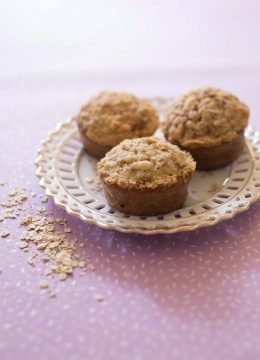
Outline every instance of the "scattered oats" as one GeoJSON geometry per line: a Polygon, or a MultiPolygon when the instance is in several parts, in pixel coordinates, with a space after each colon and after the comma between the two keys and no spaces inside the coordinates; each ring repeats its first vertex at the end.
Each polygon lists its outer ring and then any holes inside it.
{"type": "Polygon", "coordinates": [[[28,243],[25,241],[21,241],[19,244],[19,248],[23,250],[24,249],[28,247],[28,243]]]}
{"type": "Polygon", "coordinates": [[[62,281],[66,280],[68,276],[68,275],[64,273],[60,273],[58,276],[59,280],[62,281]]]}
{"type": "Polygon", "coordinates": [[[34,242],[38,243],[39,242],[42,240],[43,240],[43,239],[42,235],[38,234],[37,233],[34,237],[34,242]]]}
{"type": "Polygon", "coordinates": [[[48,288],[49,285],[48,284],[47,280],[41,280],[39,285],[41,289],[45,289],[48,288]]]}
{"type": "MultiPolygon", "coordinates": [[[[50,217],[51,212],[46,213],[46,209],[42,206],[36,209],[30,204],[33,214],[28,214],[20,221],[20,225],[25,227],[25,231],[21,234],[18,245],[21,250],[25,252],[31,251],[32,247],[29,243],[33,244],[36,250],[27,259],[27,263],[31,266],[36,266],[38,262],[34,263],[34,258],[41,254],[40,260],[44,263],[49,263],[48,268],[44,270],[44,275],[48,276],[52,275],[57,277],[61,281],[65,280],[73,274],[74,270],[78,268],[84,271],[91,269],[91,265],[86,266],[86,262],[81,260],[80,255],[76,253],[76,246],[66,237],[68,233],[72,232],[71,228],[67,225],[67,220],[62,218],[56,218],[50,217]]],[[[27,199],[26,190],[16,188],[10,190],[7,198],[0,202],[0,206],[5,208],[0,218],[0,223],[7,219],[15,219],[24,216],[25,210],[22,203],[27,199]]],[[[45,289],[49,287],[47,280],[40,281],[40,288],[45,289]]],[[[10,235],[9,230],[4,230],[0,233],[0,237],[6,237],[10,235]]],[[[48,196],[40,196],[41,203],[46,203],[48,200],[48,196]]],[[[56,297],[55,292],[49,290],[50,299],[56,297]]],[[[28,192],[33,197],[37,196],[35,192],[28,192]]],[[[81,243],[79,247],[84,247],[85,243],[81,243]]],[[[2,184],[0,179],[0,186],[2,184]]]]}
{"type": "Polygon", "coordinates": [[[56,224],[58,224],[62,225],[66,224],[66,220],[61,218],[56,218],[58,219],[55,219],[56,224]]]}
{"type": "MultiPolygon", "coordinates": [[[[49,248],[52,249],[58,248],[59,244],[59,242],[57,241],[55,242],[53,242],[49,244],[49,248]]],[[[44,244],[45,246],[48,244],[44,244]]]]}
{"type": "Polygon", "coordinates": [[[49,297],[52,298],[56,298],[56,293],[52,291],[52,292],[49,293],[49,297]]]}
{"type": "Polygon", "coordinates": [[[47,203],[48,201],[48,197],[46,196],[41,196],[40,199],[42,203],[47,203]]]}
{"type": "Polygon", "coordinates": [[[47,244],[48,243],[41,243],[37,245],[37,249],[40,250],[42,250],[46,248],[47,244]]]}
{"type": "Polygon", "coordinates": [[[0,205],[3,207],[9,208],[17,206],[22,204],[27,198],[27,196],[24,190],[22,189],[12,189],[14,190],[10,190],[9,195],[7,200],[5,201],[0,202],[0,205]]]}
{"type": "Polygon", "coordinates": [[[91,271],[95,271],[95,267],[91,264],[90,263],[87,267],[88,270],[91,271]]]}
{"type": "Polygon", "coordinates": [[[90,183],[89,184],[94,182],[94,179],[89,177],[86,177],[85,179],[86,183],[90,183]]]}
{"type": "Polygon", "coordinates": [[[33,221],[33,217],[31,216],[27,216],[26,218],[22,219],[23,220],[19,223],[22,225],[28,225],[33,221]]]}
{"type": "Polygon", "coordinates": [[[4,186],[6,183],[6,181],[2,179],[0,179],[0,186],[4,186]]]}
{"type": "Polygon", "coordinates": [[[80,255],[76,253],[76,247],[66,236],[66,232],[71,232],[70,228],[66,226],[66,220],[58,218],[51,218],[41,214],[42,215],[34,216],[31,215],[22,220],[21,224],[27,227],[26,231],[22,234],[21,239],[24,240],[20,243],[24,244],[24,251],[28,250],[29,243],[33,243],[37,249],[42,252],[41,261],[45,263],[49,262],[49,267],[45,272],[45,276],[52,275],[57,276],[59,280],[66,280],[71,275],[76,268],[87,270],[86,266],[86,262],[81,260],[80,255]]]}
{"type": "Polygon", "coordinates": [[[52,274],[54,272],[50,269],[46,269],[44,272],[45,275],[48,276],[52,274]]]}
{"type": "Polygon", "coordinates": [[[33,257],[30,257],[27,261],[28,264],[32,266],[34,266],[33,257]]]}
{"type": "Polygon", "coordinates": [[[101,295],[96,295],[95,298],[98,302],[103,302],[104,301],[104,297],[101,295]]]}
{"type": "Polygon", "coordinates": [[[23,233],[20,237],[21,240],[29,241],[30,239],[28,234],[27,233],[23,233]]]}
{"type": "Polygon", "coordinates": [[[49,262],[50,258],[47,256],[43,256],[41,259],[42,262],[45,263],[49,262]]]}
{"type": "Polygon", "coordinates": [[[79,266],[79,265],[78,261],[74,260],[72,263],[73,268],[75,268],[79,266]]]}
{"type": "Polygon", "coordinates": [[[53,232],[55,230],[55,226],[51,224],[50,224],[46,226],[46,230],[49,232],[53,232]]]}
{"type": "Polygon", "coordinates": [[[13,210],[13,209],[11,210],[4,210],[4,211],[3,215],[5,219],[15,219],[17,217],[13,210]]]}
{"type": "Polygon", "coordinates": [[[7,230],[3,230],[0,234],[1,237],[4,238],[8,237],[10,234],[11,233],[7,230]]]}

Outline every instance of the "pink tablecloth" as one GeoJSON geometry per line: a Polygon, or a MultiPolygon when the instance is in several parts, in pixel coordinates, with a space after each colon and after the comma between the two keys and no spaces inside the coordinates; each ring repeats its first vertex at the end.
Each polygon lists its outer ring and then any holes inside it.
{"type": "MultiPolygon", "coordinates": [[[[43,278],[40,267],[32,268],[27,263],[28,256],[17,247],[20,231],[17,220],[6,220],[11,236],[0,240],[0,350],[0,360],[36,359],[40,360],[127,359],[162,359],[198,360],[239,359],[252,360],[260,358],[260,313],[259,309],[260,293],[260,227],[259,223],[260,203],[253,205],[250,210],[218,225],[193,232],[173,235],[144,236],[107,231],[86,224],[67,215],[50,201],[45,206],[57,216],[66,217],[72,230],[71,238],[85,243],[84,247],[77,246],[77,250],[83,259],[89,257],[96,268],[96,272],[89,272],[83,277],[77,272],[73,277],[64,282],[49,280],[50,285],[56,288],[57,298],[51,300],[44,290],[39,289],[39,282],[43,278]],[[104,301],[98,302],[95,295],[103,295],[104,301]]],[[[36,151],[41,141],[58,122],[75,113],[89,95],[103,88],[128,90],[144,96],[164,95],[169,96],[179,94],[185,89],[204,84],[218,85],[239,95],[249,104],[252,110],[251,123],[260,128],[259,84],[260,80],[259,70],[236,70],[232,71],[175,73],[115,75],[98,75],[77,74],[69,76],[58,75],[47,78],[37,77],[8,81],[3,78],[0,84],[1,131],[0,136],[0,177],[8,181],[7,185],[0,188],[2,200],[10,188],[23,186],[37,193],[36,198],[27,201],[27,207],[31,202],[42,207],[38,195],[43,193],[34,174],[36,151]]]]}

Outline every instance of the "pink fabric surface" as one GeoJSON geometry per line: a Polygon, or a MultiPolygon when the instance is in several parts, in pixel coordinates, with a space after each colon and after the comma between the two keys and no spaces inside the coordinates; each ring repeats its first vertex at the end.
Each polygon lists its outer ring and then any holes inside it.
{"type": "MultiPolygon", "coordinates": [[[[73,277],[64,282],[49,280],[50,285],[57,287],[57,299],[50,299],[38,286],[43,277],[38,267],[32,268],[27,264],[28,254],[23,253],[17,246],[21,230],[16,221],[6,221],[12,233],[8,238],[0,239],[0,267],[3,271],[0,275],[0,360],[36,359],[41,360],[128,359],[233,360],[260,359],[259,333],[260,329],[260,259],[259,224],[260,204],[256,203],[248,211],[215,226],[191,232],[170,235],[144,236],[103,230],[67,215],[50,200],[45,207],[55,215],[67,218],[72,231],[71,240],[76,239],[77,252],[85,259],[90,258],[97,270],[81,277],[77,271],[73,277]],[[96,302],[95,295],[104,296],[104,302],[96,302]],[[78,246],[79,241],[87,245],[83,248],[78,246]]],[[[66,76],[62,74],[46,77],[35,76],[15,79],[2,78],[0,85],[0,177],[8,181],[6,187],[0,187],[0,199],[4,198],[10,188],[23,186],[37,193],[36,198],[27,201],[28,210],[31,203],[41,206],[38,196],[43,193],[34,174],[36,153],[41,141],[56,124],[75,113],[88,96],[103,88],[130,91],[143,96],[175,96],[189,88],[208,84],[222,87],[235,93],[248,103],[251,109],[251,124],[260,129],[260,108],[259,104],[260,76],[259,69],[247,69],[242,70],[171,72],[119,74],[99,74],[77,73],[66,76]]]]}

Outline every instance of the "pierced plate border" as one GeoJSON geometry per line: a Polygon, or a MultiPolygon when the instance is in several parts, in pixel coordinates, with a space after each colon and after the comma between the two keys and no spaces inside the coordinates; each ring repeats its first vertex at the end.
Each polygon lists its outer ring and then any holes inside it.
{"type": "MultiPolygon", "coordinates": [[[[42,144],[38,151],[38,156],[35,162],[37,167],[36,174],[40,180],[40,184],[45,190],[46,194],[54,199],[55,204],[64,208],[68,213],[77,217],[86,222],[91,223],[103,228],[117,230],[122,232],[147,234],[170,233],[193,230],[203,227],[213,225],[221,221],[232,218],[237,214],[248,209],[260,196],[260,133],[251,127],[246,128],[246,148],[242,156],[232,164],[230,177],[225,186],[207,200],[189,207],[183,208],[166,215],[149,217],[130,216],[114,210],[89,194],[83,186],[77,172],[77,163],[82,150],[82,145],[78,137],[77,126],[73,118],[58,125],[56,129],[50,132],[47,138],[42,144]],[[246,170],[243,164],[247,163],[246,170]]],[[[163,103],[163,99],[159,99],[159,105],[163,103]]]]}

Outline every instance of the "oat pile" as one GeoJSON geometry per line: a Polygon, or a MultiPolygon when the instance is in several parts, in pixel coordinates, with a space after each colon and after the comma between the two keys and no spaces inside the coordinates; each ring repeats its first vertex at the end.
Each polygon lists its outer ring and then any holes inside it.
{"type": "Polygon", "coordinates": [[[5,180],[1,179],[0,180],[0,186],[4,186],[6,184],[5,180]]]}
{"type": "MultiPolygon", "coordinates": [[[[36,197],[36,193],[30,193],[24,189],[14,189],[9,191],[8,198],[0,202],[0,206],[2,210],[0,217],[0,238],[6,238],[11,236],[11,230],[6,227],[6,219],[13,221],[18,220],[22,230],[18,247],[25,253],[30,254],[27,261],[30,266],[35,267],[39,266],[39,259],[45,269],[43,274],[45,278],[40,281],[39,288],[48,290],[50,298],[56,297],[56,293],[50,289],[48,279],[52,277],[57,279],[63,281],[72,276],[77,268],[81,275],[88,271],[95,271],[94,266],[81,259],[77,251],[74,243],[67,237],[72,231],[65,219],[52,217],[47,213],[45,208],[42,206],[35,209],[31,206],[31,212],[29,215],[23,205],[29,196],[36,197]]],[[[48,202],[48,197],[40,195],[40,203],[44,204],[48,202]]],[[[0,180],[0,186],[5,186],[5,181],[0,180]]],[[[78,245],[84,247],[84,242],[78,245]]],[[[102,301],[98,298],[97,301],[102,301]]]]}
{"type": "MultiPolygon", "coordinates": [[[[19,246],[23,251],[27,252],[30,245],[35,245],[37,249],[42,252],[41,261],[49,264],[45,271],[45,276],[57,275],[59,280],[65,280],[69,275],[73,274],[74,268],[79,268],[83,270],[88,270],[87,264],[83,261],[80,261],[80,258],[76,251],[75,245],[66,237],[66,233],[70,233],[71,229],[66,226],[66,222],[64,219],[54,218],[43,216],[37,216],[29,215],[21,221],[21,225],[26,227],[26,230],[23,232],[19,246]],[[61,229],[60,231],[56,230],[58,225],[60,225],[61,229]]],[[[33,258],[29,258],[29,264],[34,266],[33,258]]]]}

